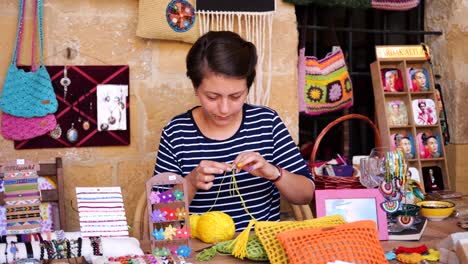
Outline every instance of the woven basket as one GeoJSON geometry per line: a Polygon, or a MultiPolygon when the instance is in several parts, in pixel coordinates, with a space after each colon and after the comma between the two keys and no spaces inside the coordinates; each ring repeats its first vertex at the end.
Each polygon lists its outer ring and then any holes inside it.
{"type": "Polygon", "coordinates": [[[328,131],[336,125],[344,121],[352,119],[359,119],[367,122],[371,126],[373,130],[375,135],[376,147],[381,147],[381,140],[380,135],[378,129],[372,121],[368,117],[358,114],[349,114],[336,119],[327,125],[321,132],[317,137],[312,150],[310,159],[309,168],[315,180],[316,189],[354,189],[365,188],[360,182],[358,177],[351,175],[343,177],[344,176],[337,176],[319,175],[315,173],[314,167],[316,155],[321,141],[328,131]]]}

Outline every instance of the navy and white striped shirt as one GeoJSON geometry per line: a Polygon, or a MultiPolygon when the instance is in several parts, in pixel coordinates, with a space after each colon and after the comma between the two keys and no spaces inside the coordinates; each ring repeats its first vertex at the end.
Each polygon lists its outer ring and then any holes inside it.
{"type": "MultiPolygon", "coordinates": [[[[209,160],[231,164],[239,153],[250,151],[258,152],[270,163],[281,167],[290,172],[302,175],[312,179],[304,161],[301,156],[286,127],[276,112],[269,108],[244,104],[243,111],[243,118],[240,128],[232,137],[225,140],[214,140],[204,136],[195,123],[192,114],[192,109],[185,113],[175,117],[163,128],[154,173],[173,172],[185,177],[203,160],[209,160]]],[[[238,195],[232,183],[232,172],[225,175],[221,174],[215,175],[214,185],[209,191],[198,190],[189,207],[189,212],[199,214],[209,211],[222,211],[230,215],[236,224],[236,231],[242,231],[247,225],[251,218],[246,212],[238,195]]],[[[259,221],[278,221],[280,216],[280,195],[278,189],[269,181],[263,178],[254,176],[242,170],[235,177],[239,191],[250,213],[259,221]]]]}

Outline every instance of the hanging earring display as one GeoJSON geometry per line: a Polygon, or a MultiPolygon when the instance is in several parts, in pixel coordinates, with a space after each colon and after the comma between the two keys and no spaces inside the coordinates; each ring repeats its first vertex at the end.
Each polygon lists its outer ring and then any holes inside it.
{"type": "Polygon", "coordinates": [[[70,143],[75,143],[78,139],[78,132],[74,127],[74,123],[71,123],[71,127],[68,129],[67,133],[67,137],[68,141],[72,142],[70,143]]]}

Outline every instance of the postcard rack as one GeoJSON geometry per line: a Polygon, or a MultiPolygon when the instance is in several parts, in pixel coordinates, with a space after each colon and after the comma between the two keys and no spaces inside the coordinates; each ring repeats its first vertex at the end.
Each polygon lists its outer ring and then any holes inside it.
{"type": "Polygon", "coordinates": [[[443,107],[435,87],[431,65],[427,59],[430,51],[421,45],[408,45],[404,46],[376,46],[376,61],[371,64],[371,71],[375,101],[376,121],[382,140],[382,146],[401,147],[406,153],[409,170],[412,178],[421,180],[426,192],[445,190],[450,190],[450,181],[446,159],[446,155],[440,122],[440,113],[442,113],[443,107]]]}

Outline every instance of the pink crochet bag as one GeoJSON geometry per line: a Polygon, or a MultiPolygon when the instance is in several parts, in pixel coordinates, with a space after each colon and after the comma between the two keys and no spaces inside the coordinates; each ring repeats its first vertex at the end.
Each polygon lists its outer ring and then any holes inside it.
{"type": "Polygon", "coordinates": [[[29,139],[43,135],[54,129],[57,125],[56,119],[54,115],[50,114],[43,117],[26,118],[14,116],[4,113],[2,115],[2,125],[1,130],[2,134],[5,139],[18,140],[24,140],[29,139]]]}

